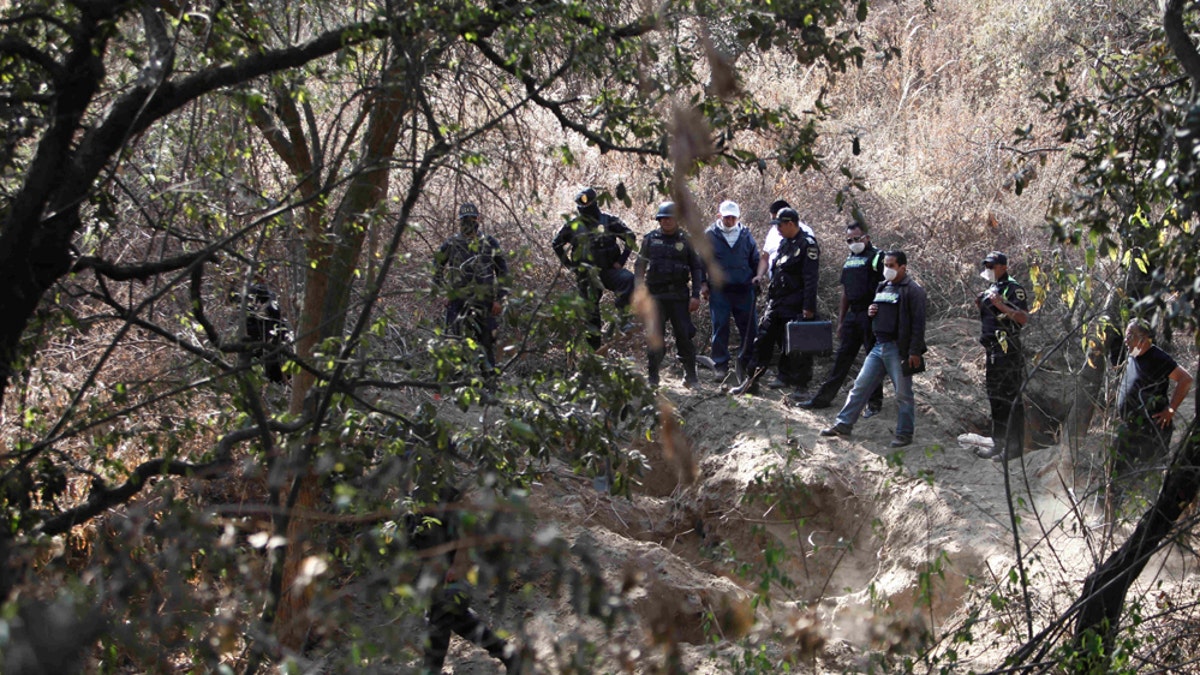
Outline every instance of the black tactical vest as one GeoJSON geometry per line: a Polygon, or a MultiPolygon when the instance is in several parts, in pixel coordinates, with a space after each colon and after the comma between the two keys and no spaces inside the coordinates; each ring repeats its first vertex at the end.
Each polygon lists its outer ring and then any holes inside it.
{"type": "Polygon", "coordinates": [[[857,309],[865,308],[871,301],[882,278],[880,270],[883,252],[870,246],[861,253],[849,255],[843,265],[841,280],[846,297],[852,308],[857,309]]]}
{"type": "Polygon", "coordinates": [[[676,291],[686,288],[691,278],[691,243],[681,231],[668,237],[659,230],[646,235],[644,242],[644,248],[640,253],[648,262],[645,274],[645,283],[652,294],[676,291]]]}

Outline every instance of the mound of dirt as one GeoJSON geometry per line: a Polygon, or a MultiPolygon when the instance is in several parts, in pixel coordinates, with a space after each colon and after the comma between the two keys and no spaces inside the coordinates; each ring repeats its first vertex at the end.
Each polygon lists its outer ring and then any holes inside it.
{"type": "MultiPolygon", "coordinates": [[[[975,341],[976,322],[952,319],[930,331],[929,371],[914,380],[918,407],[915,444],[897,452],[890,448],[897,408],[887,384],[882,414],[858,423],[851,438],[820,438],[818,431],[832,423],[837,408],[809,412],[787,405],[784,391],[733,398],[710,383],[689,391],[673,378],[665,380],[664,416],[673,408],[679,428],[661,427],[653,440],[638,439],[633,445],[651,464],[631,498],[609,496],[565,469],[551,470],[528,502],[539,523],[553,523],[573,550],[592,562],[611,586],[621,589],[631,613],[610,634],[575,617],[566,601],[549,599],[523,618],[539,663],[556,664],[556,640],[566,626],[592,637],[611,652],[604,655],[636,672],[654,670],[672,653],[691,672],[723,672],[739,654],[738,637],[756,635],[769,650],[810,652],[813,663],[838,671],[863,667],[870,653],[907,650],[919,635],[940,634],[964,620],[965,607],[1005,584],[1014,559],[1013,522],[1003,466],[980,458],[955,441],[961,434],[989,434],[988,405],[983,383],[983,352],[975,341]],[[751,598],[766,588],[771,603],[754,605],[751,598]]],[[[1078,512],[1080,531],[1093,527],[1099,501],[1074,494],[1078,482],[1062,460],[1063,450],[1051,444],[1010,463],[1009,480],[1022,538],[1035,548],[1054,535],[1054,556],[1068,573],[1026,591],[1036,602],[1051,603],[1070,598],[1088,565],[1086,534],[1038,531],[1042,517],[1078,512]]],[[[1002,638],[960,649],[976,669],[1000,663],[1002,638]]],[[[1045,575],[1034,554],[1028,573],[1045,575]]],[[[1013,623],[996,619],[1000,635],[1013,623]]],[[[819,360],[818,374],[829,365],[819,360]]]]}

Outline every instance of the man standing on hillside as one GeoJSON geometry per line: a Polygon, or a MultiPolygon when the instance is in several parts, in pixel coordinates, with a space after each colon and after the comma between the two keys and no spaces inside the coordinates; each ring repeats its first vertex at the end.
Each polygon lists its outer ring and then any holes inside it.
{"type": "Polygon", "coordinates": [[[744,370],[752,351],[756,333],[755,302],[754,288],[760,255],[753,237],[748,229],[740,223],[740,206],[732,201],[724,201],[719,206],[720,219],[709,226],[705,233],[713,252],[714,263],[722,271],[723,281],[719,285],[710,283],[705,293],[709,302],[712,326],[711,351],[716,381],[724,381],[728,374],[730,355],[728,347],[730,336],[730,321],[731,315],[739,333],[741,344],[738,356],[738,366],[744,370]]]}
{"type": "Polygon", "coordinates": [[[983,270],[980,276],[991,285],[974,299],[981,318],[981,344],[985,347],[986,359],[985,382],[991,410],[993,447],[989,449],[978,448],[974,453],[981,458],[1002,461],[1019,457],[1023,454],[1024,436],[1024,406],[1021,390],[1025,375],[1025,363],[1020,336],[1021,331],[1028,321],[1027,293],[1023,287],[1009,276],[1007,270],[1007,255],[998,251],[992,251],[982,261],[983,270]]]}
{"type": "Polygon", "coordinates": [[[925,341],[926,297],[924,289],[907,275],[907,257],[903,251],[887,251],[884,258],[884,282],[879,285],[868,309],[876,342],[863,364],[852,389],[833,426],[821,431],[819,435],[827,437],[848,437],[872,393],[881,383],[885,374],[891,379],[896,391],[899,413],[892,448],[906,447],[912,443],[915,426],[915,406],[911,375],[924,370],[923,355],[927,350],[925,341]]]}
{"type": "MultiPolygon", "coordinates": [[[[813,354],[791,354],[781,353],[779,358],[778,375],[766,385],[771,388],[782,388],[786,386],[794,386],[799,390],[808,385],[813,375],[813,354]]],[[[783,239],[778,228],[774,223],[781,209],[792,209],[786,200],[778,199],[771,203],[768,209],[772,217],[772,226],[765,238],[756,277],[761,280],[767,280],[773,273],[773,265],[783,239]]],[[[800,220],[800,234],[812,240],[815,250],[820,251],[815,233],[809,225],[800,220]]],[[[812,282],[813,293],[816,293],[816,278],[812,282]]],[[[805,319],[815,318],[815,303],[814,314],[805,319]]],[[[819,268],[815,261],[812,266],[819,268]]]]}
{"type": "Polygon", "coordinates": [[[614,293],[622,332],[632,328],[628,316],[628,309],[634,285],[634,275],[624,268],[636,240],[635,235],[618,217],[600,211],[595,189],[589,187],[579,192],[576,197],[577,216],[564,224],[553,240],[553,249],[562,264],[574,272],[579,293],[587,303],[589,316],[588,342],[594,350],[601,346],[601,321],[600,303],[604,288],[614,293]]]}
{"type": "Polygon", "coordinates": [[[459,232],[447,239],[435,255],[434,285],[446,293],[447,301],[445,322],[447,334],[474,339],[484,351],[484,372],[489,375],[495,372],[495,335],[503,300],[508,292],[509,274],[507,262],[499,243],[494,237],[480,233],[480,210],[472,203],[467,202],[460,205],[458,212],[459,232]]]}
{"type": "Polygon", "coordinates": [[[659,225],[658,229],[647,234],[643,239],[635,267],[636,284],[645,286],[655,304],[657,316],[656,334],[647,336],[649,342],[648,359],[649,382],[652,387],[659,384],[660,367],[665,353],[666,323],[670,321],[678,355],[685,369],[684,386],[692,388],[698,385],[695,348],[692,341],[690,314],[698,309],[704,274],[703,265],[686,234],[675,220],[675,204],[668,201],[660,205],[655,217],[659,225]]]}
{"type": "MultiPolygon", "coordinates": [[[[797,404],[806,409],[826,408],[830,406],[848,375],[859,350],[864,348],[869,355],[875,342],[867,310],[874,297],[876,288],[883,281],[884,253],[873,246],[869,235],[862,224],[852,220],[846,227],[846,241],[850,252],[844,263],[840,281],[842,288],[838,317],[839,343],[831,369],[815,394],[797,404]]],[[[871,394],[868,404],[862,416],[868,418],[878,413],[882,405],[882,383],[871,394]]]]}
{"type": "Polygon", "coordinates": [[[1126,476],[1135,466],[1160,462],[1168,457],[1176,412],[1188,395],[1193,379],[1168,353],[1153,344],[1153,332],[1144,321],[1134,320],[1127,325],[1124,342],[1129,354],[1118,390],[1118,409],[1121,420],[1113,447],[1114,473],[1118,477],[1126,476]],[[1172,380],[1176,383],[1174,393],[1168,397],[1168,391],[1172,380]]]}
{"type": "MultiPolygon", "coordinates": [[[[738,394],[754,391],[758,379],[765,371],[770,362],[775,346],[784,342],[788,322],[801,317],[808,319],[815,317],[819,251],[815,238],[801,231],[799,215],[793,208],[781,208],[772,223],[779,229],[782,240],[772,266],[766,312],[758,327],[753,354],[747,366],[747,377],[731,393],[738,394]]],[[[786,359],[781,356],[781,367],[786,359]]]]}

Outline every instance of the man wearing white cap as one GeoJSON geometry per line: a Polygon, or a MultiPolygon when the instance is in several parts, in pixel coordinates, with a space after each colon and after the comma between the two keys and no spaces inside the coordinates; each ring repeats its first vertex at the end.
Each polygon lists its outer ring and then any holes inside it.
{"type": "Polygon", "coordinates": [[[758,247],[748,228],[740,224],[740,207],[734,201],[723,201],[719,207],[719,220],[710,225],[705,232],[712,250],[714,263],[721,269],[723,279],[718,283],[711,279],[703,294],[709,302],[712,325],[711,354],[717,381],[723,381],[727,375],[731,356],[728,349],[731,315],[736,326],[741,340],[737,363],[744,369],[752,352],[756,333],[755,298],[754,285],[759,259],[758,247]]]}

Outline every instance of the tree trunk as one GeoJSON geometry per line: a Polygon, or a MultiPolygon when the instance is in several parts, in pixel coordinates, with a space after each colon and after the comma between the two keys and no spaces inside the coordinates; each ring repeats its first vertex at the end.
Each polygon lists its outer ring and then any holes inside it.
{"type": "MultiPolygon", "coordinates": [[[[407,101],[402,85],[406,64],[403,52],[397,49],[381,78],[380,95],[374,100],[363,142],[363,158],[359,171],[347,187],[330,228],[337,233],[336,245],[326,244],[320,232],[310,233],[303,309],[299,318],[296,351],[300,358],[310,360],[319,345],[326,339],[341,337],[345,326],[356,269],[363,245],[364,235],[387,196],[390,160],[398,140],[407,101]]],[[[295,473],[284,524],[287,542],[276,622],[278,640],[283,647],[299,651],[304,645],[312,622],[307,612],[312,596],[312,587],[296,585],[306,556],[314,522],[304,514],[317,510],[323,501],[323,490],[311,462],[319,441],[319,427],[311,437],[299,445],[290,467],[295,473]]],[[[302,372],[294,377],[290,413],[301,413],[315,381],[312,373],[302,372]]]]}
{"type": "MultiPolygon", "coordinates": [[[[1075,629],[1076,646],[1080,646],[1088,634],[1100,635],[1106,646],[1104,657],[1111,656],[1111,646],[1119,624],[1127,592],[1153,555],[1174,530],[1176,522],[1195,500],[1200,489],[1200,433],[1194,420],[1165,478],[1161,491],[1151,507],[1141,518],[1133,534],[1087,578],[1079,602],[1079,611],[1075,629]]],[[[1200,400],[1200,389],[1194,399],[1200,400]]]]}
{"type": "MultiPolygon", "coordinates": [[[[1108,356],[1115,340],[1119,346],[1122,333],[1109,324],[1103,328],[1091,329],[1081,371],[1075,380],[1074,398],[1064,426],[1064,440],[1061,459],[1064,465],[1071,468],[1065,474],[1073,477],[1077,469],[1084,467],[1091,471],[1097,461],[1102,465],[1103,457],[1083,455],[1086,437],[1096,413],[1101,404],[1100,397],[1108,367],[1108,356]]],[[[1116,321],[1120,314],[1121,296],[1115,291],[1110,291],[1105,301],[1104,316],[1110,317],[1110,321],[1116,321]]],[[[1084,330],[1090,330],[1085,324],[1084,330]]]]}

